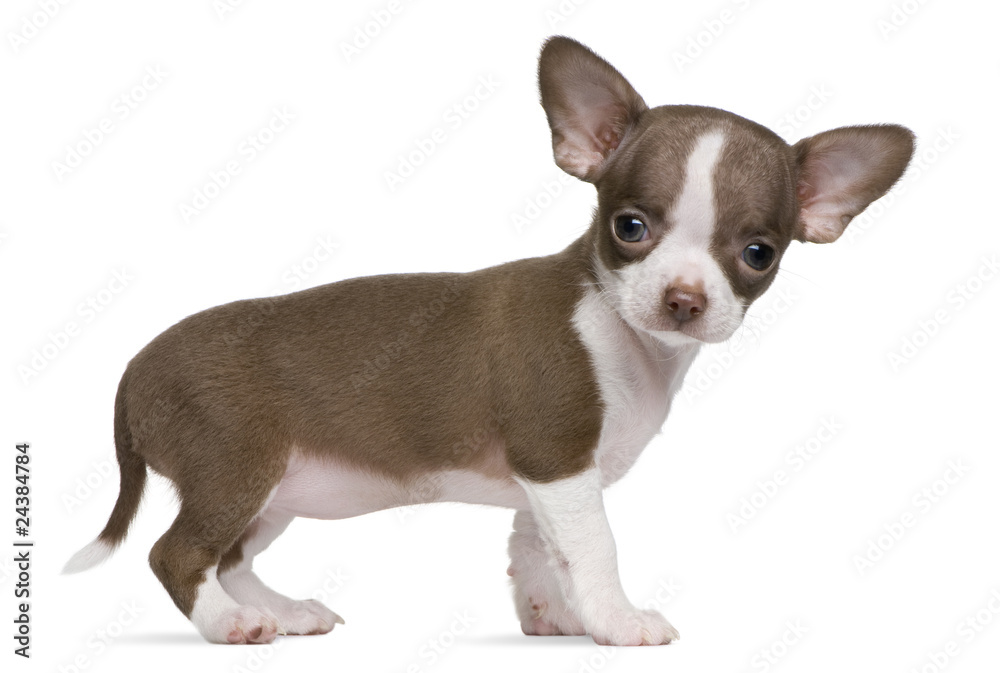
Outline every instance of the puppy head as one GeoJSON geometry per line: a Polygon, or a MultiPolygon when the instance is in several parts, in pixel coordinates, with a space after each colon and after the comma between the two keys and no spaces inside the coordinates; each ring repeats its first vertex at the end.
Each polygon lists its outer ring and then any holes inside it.
{"type": "Polygon", "coordinates": [[[913,134],[900,126],[848,127],[822,133],[790,146],[766,128],[720,109],[691,106],[665,106],[649,109],[632,87],[612,66],[576,41],[558,36],[547,41],[540,58],[539,77],[542,102],[551,128],[555,161],[565,171],[597,186],[598,205],[588,237],[595,278],[626,323],[670,345],[724,341],[736,331],[749,305],[764,292],[776,276],[780,258],[792,240],[828,243],[838,238],[852,218],[887,191],[903,172],[913,151],[913,134]]]}

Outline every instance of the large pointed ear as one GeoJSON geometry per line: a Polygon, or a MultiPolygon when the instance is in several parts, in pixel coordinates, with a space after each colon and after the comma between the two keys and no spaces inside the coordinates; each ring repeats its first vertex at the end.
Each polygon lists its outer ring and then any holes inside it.
{"type": "Polygon", "coordinates": [[[850,221],[871,203],[886,193],[904,172],[914,149],[914,134],[905,127],[894,125],[843,127],[800,140],[794,147],[798,166],[798,194],[800,210],[796,235],[797,240],[828,244],[840,237],[850,221]]]}
{"type": "Polygon", "coordinates": [[[608,157],[618,146],[647,106],[628,82],[616,69],[585,46],[569,38],[558,36],[549,39],[543,47],[539,62],[539,84],[542,104],[550,124],[555,162],[561,169],[582,180],[593,182],[599,175],[608,157]]]}

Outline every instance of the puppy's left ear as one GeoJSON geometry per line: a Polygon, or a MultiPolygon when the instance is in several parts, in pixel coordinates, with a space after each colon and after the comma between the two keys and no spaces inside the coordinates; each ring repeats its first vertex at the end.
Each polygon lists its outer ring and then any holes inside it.
{"type": "Polygon", "coordinates": [[[886,193],[904,172],[914,150],[914,134],[905,127],[894,125],[844,127],[821,133],[800,141],[793,147],[798,167],[799,216],[795,238],[801,241],[827,243],[838,239],[850,221],[874,201],[886,193]]]}

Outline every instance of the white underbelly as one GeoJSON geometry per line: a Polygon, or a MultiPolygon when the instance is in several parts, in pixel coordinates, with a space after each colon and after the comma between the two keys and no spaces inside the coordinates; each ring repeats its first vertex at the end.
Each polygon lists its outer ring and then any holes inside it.
{"type": "Polygon", "coordinates": [[[300,517],[320,519],[341,519],[395,507],[434,502],[457,502],[525,509],[528,505],[523,489],[511,479],[490,478],[469,470],[450,470],[415,478],[404,484],[394,480],[330,460],[321,460],[294,453],[269,505],[273,509],[300,517]]]}

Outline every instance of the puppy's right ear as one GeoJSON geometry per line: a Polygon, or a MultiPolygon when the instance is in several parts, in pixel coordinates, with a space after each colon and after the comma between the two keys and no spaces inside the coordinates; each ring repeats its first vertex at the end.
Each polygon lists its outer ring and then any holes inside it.
{"type": "Polygon", "coordinates": [[[546,113],[551,131],[555,162],[564,171],[584,181],[594,182],[600,175],[608,157],[620,144],[628,131],[647,108],[644,101],[621,74],[611,65],[582,44],[566,37],[557,36],[549,39],[543,47],[539,62],[539,84],[542,105],[546,113]]]}

